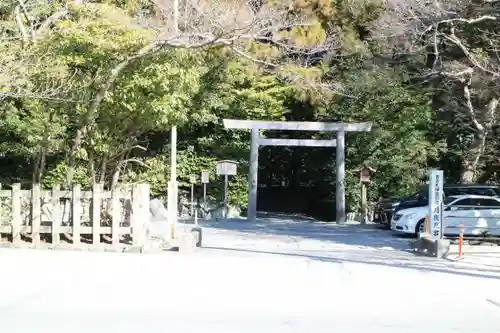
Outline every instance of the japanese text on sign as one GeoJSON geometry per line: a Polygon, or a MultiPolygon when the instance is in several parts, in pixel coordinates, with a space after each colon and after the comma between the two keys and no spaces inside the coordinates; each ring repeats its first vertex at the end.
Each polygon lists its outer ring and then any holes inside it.
{"type": "Polygon", "coordinates": [[[435,239],[441,238],[442,234],[442,209],[443,187],[443,171],[439,170],[433,170],[430,172],[429,187],[429,221],[431,237],[435,239]]]}

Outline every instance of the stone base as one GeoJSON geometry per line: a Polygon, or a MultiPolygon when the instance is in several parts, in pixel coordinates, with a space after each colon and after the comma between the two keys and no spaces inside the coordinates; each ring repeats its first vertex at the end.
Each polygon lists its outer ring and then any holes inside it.
{"type": "Polygon", "coordinates": [[[450,250],[450,241],[441,239],[439,240],[434,240],[427,237],[422,237],[416,241],[411,244],[411,248],[416,252],[420,254],[426,255],[431,257],[442,258],[446,257],[450,250]]]}
{"type": "Polygon", "coordinates": [[[191,232],[194,236],[196,241],[196,247],[201,247],[202,245],[202,231],[201,227],[193,227],[192,229],[191,227],[191,232]]]}
{"type": "Polygon", "coordinates": [[[183,233],[179,235],[178,246],[179,252],[182,253],[190,253],[194,252],[196,248],[197,240],[195,236],[192,232],[186,232],[188,233],[183,233]]]}

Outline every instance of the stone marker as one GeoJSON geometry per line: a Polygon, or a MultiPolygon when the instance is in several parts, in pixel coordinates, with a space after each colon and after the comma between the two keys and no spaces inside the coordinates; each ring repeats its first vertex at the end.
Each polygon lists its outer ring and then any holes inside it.
{"type": "Polygon", "coordinates": [[[154,199],[150,201],[150,210],[151,218],[155,220],[167,220],[168,216],[168,212],[161,200],[157,199],[154,199]]]}
{"type": "Polygon", "coordinates": [[[435,240],[431,239],[428,237],[422,237],[417,240],[411,243],[411,248],[416,252],[428,256],[439,258],[443,258],[447,256],[450,250],[450,241],[441,239],[435,240]]]}
{"type": "Polygon", "coordinates": [[[191,232],[186,232],[179,235],[179,252],[182,253],[191,253],[195,251],[196,247],[196,240],[195,235],[191,232]]]}
{"type": "Polygon", "coordinates": [[[195,228],[191,228],[191,232],[194,236],[195,237],[196,247],[201,247],[202,245],[202,228],[198,227],[193,227],[195,228]]]}
{"type": "Polygon", "coordinates": [[[170,226],[167,219],[168,213],[162,202],[158,199],[154,199],[150,201],[150,222],[148,225],[146,246],[145,244],[146,251],[163,250],[170,250],[172,246],[169,239],[169,234],[170,226]]]}
{"type": "Polygon", "coordinates": [[[190,230],[179,234],[175,241],[169,240],[170,225],[168,222],[168,212],[163,203],[157,199],[150,200],[150,222],[146,231],[147,235],[146,243],[142,251],[145,252],[155,252],[175,249],[178,247],[180,252],[188,253],[194,251],[195,247],[200,247],[202,243],[202,229],[197,226],[188,229],[190,230]]]}

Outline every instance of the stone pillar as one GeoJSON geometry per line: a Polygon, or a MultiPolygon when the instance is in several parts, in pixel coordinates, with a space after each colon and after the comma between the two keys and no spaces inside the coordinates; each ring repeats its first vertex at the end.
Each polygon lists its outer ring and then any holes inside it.
{"type": "Polygon", "coordinates": [[[336,159],[336,224],[343,224],[346,222],[345,205],[345,131],[338,131],[337,134],[336,159]]]}
{"type": "Polygon", "coordinates": [[[257,207],[257,200],[258,178],[258,161],[259,139],[259,129],[254,127],[251,131],[251,140],[249,166],[248,204],[247,213],[247,221],[255,221],[256,217],[257,207]]]}
{"type": "Polygon", "coordinates": [[[130,225],[132,229],[132,237],[134,246],[144,246],[147,240],[147,234],[149,229],[150,217],[150,213],[149,209],[150,205],[150,191],[149,184],[135,184],[132,188],[132,208],[130,225]]]}

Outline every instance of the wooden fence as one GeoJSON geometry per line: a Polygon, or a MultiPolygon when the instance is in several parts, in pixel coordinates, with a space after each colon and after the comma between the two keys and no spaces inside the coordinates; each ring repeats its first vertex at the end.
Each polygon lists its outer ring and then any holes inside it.
{"type": "Polygon", "coordinates": [[[112,191],[103,191],[103,184],[97,184],[92,191],[82,191],[80,186],[76,185],[70,190],[61,190],[58,185],[49,190],[43,190],[39,184],[33,184],[31,190],[22,190],[20,184],[13,184],[10,190],[0,190],[0,241],[4,236],[16,246],[29,243],[35,248],[49,243],[52,247],[56,247],[64,243],[76,248],[80,247],[85,243],[94,246],[100,246],[107,244],[115,248],[120,248],[128,244],[136,246],[143,246],[146,240],[147,226],[149,219],[149,185],[145,184],[123,185],[116,188],[112,191]]]}

